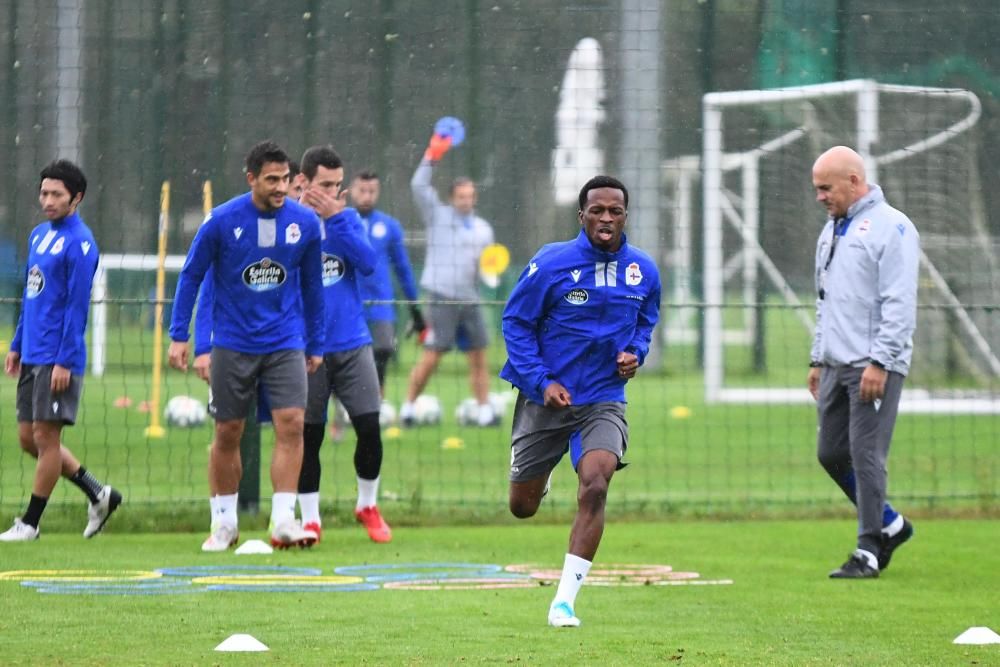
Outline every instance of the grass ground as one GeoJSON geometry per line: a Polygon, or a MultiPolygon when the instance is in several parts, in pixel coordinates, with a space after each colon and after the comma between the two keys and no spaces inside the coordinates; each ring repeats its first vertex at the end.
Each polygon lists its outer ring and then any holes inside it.
{"type": "MultiPolygon", "coordinates": [[[[929,520],[919,521],[914,539],[898,551],[892,565],[878,581],[832,581],[825,575],[842,561],[853,544],[854,525],[847,521],[801,521],[625,523],[613,512],[596,564],[666,564],[709,580],[732,579],[732,585],[632,586],[585,587],[576,604],[584,625],[577,630],[547,628],[544,615],[554,590],[550,586],[508,590],[378,590],[367,592],[210,592],[147,596],[47,594],[0,578],[0,636],[4,637],[3,665],[404,664],[408,665],[536,663],[626,665],[673,663],[707,665],[1000,665],[1000,646],[959,646],[951,641],[970,626],[1000,627],[996,593],[1000,585],[1000,524],[991,521],[929,520]],[[249,633],[271,648],[263,655],[214,653],[214,646],[235,633],[249,633]]],[[[569,526],[509,522],[488,527],[399,528],[391,545],[373,545],[358,527],[326,530],[323,543],[313,550],[261,556],[207,555],[197,551],[202,534],[119,534],[112,523],[107,534],[89,542],[70,534],[44,534],[39,542],[4,546],[0,570],[150,570],[162,567],[263,564],[321,568],[325,575],[344,565],[455,562],[507,565],[520,562],[559,568],[569,526]]],[[[244,539],[264,536],[244,530],[244,539]]]]}

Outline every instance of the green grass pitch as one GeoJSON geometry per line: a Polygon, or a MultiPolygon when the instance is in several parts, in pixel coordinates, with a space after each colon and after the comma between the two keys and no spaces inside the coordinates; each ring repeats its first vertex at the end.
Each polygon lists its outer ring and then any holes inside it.
{"type": "MultiPolygon", "coordinates": [[[[45,594],[0,577],[1,627],[4,665],[171,665],[486,664],[941,665],[998,664],[1000,646],[954,646],[953,639],[970,626],[1000,627],[996,595],[1000,578],[1000,528],[995,521],[918,520],[914,539],[898,551],[891,566],[879,580],[833,581],[825,575],[845,558],[853,543],[854,523],[844,520],[658,523],[621,521],[612,497],[609,525],[596,564],[658,564],[699,573],[702,579],[732,579],[732,585],[636,586],[588,586],[578,595],[577,610],[584,624],[578,629],[550,629],[544,620],[552,587],[494,590],[255,593],[231,592],[146,596],[45,594]],[[216,653],[214,647],[236,632],[251,634],[271,649],[265,654],[216,653]]],[[[209,555],[198,552],[202,534],[106,534],[87,542],[76,534],[44,534],[38,542],[4,546],[0,570],[150,570],[161,567],[264,564],[319,568],[326,574],[343,565],[454,562],[493,564],[531,563],[558,569],[565,550],[568,526],[510,520],[496,526],[399,528],[390,545],[371,544],[359,526],[328,530],[318,548],[263,556],[209,555]]],[[[261,532],[244,530],[243,539],[265,536],[261,532]]]]}

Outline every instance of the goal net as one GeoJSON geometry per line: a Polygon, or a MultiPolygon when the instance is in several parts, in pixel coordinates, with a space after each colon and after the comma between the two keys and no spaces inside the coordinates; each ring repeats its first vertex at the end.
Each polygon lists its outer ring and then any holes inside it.
{"type": "MultiPolygon", "coordinates": [[[[980,101],[970,91],[881,84],[868,79],[790,88],[711,93],[703,99],[704,144],[701,159],[678,159],[668,165],[677,200],[692,201],[691,186],[700,176],[703,195],[702,257],[704,378],[707,402],[757,403],[810,401],[804,383],[815,310],[813,263],[815,243],[826,213],[817,205],[811,183],[811,167],[816,157],[832,145],[851,145],[865,158],[869,181],[881,185],[889,202],[912,218],[921,235],[922,247],[918,319],[912,375],[900,409],[933,412],[1000,412],[997,379],[1000,375],[1000,327],[992,305],[1000,302],[997,239],[990,234],[981,197],[975,147],[980,101]]],[[[691,268],[690,216],[677,207],[674,259],[691,268]]],[[[667,335],[683,340],[697,323],[684,316],[671,320],[667,335]]],[[[674,298],[691,303],[691,295],[682,289],[674,298]]]]}

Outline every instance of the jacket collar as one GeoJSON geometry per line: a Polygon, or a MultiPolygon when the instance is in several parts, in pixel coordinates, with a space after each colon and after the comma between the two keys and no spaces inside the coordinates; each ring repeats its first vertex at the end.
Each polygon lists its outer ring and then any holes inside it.
{"type": "Polygon", "coordinates": [[[849,207],[846,218],[852,219],[865,209],[869,208],[885,201],[884,193],[878,184],[869,184],[869,192],[864,196],[849,207]]]}
{"type": "Polygon", "coordinates": [[[55,221],[51,221],[51,226],[67,227],[71,227],[82,222],[78,212],[74,211],[73,213],[55,221]]]}

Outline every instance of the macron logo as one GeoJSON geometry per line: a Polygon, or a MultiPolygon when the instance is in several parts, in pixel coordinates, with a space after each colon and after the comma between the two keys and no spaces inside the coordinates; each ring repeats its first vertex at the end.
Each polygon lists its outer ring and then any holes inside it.
{"type": "Polygon", "coordinates": [[[81,249],[84,255],[86,256],[89,252],[91,245],[89,242],[85,241],[81,243],[81,249]]]}
{"type": "Polygon", "coordinates": [[[581,276],[581,270],[577,269],[578,270],[572,270],[571,273],[572,278],[574,282],[578,282],[578,281],[581,276]]]}
{"type": "Polygon", "coordinates": [[[538,267],[537,263],[533,262],[531,262],[529,267],[528,276],[530,276],[537,272],[539,267],[538,267]]]}
{"type": "Polygon", "coordinates": [[[237,240],[239,240],[243,232],[243,228],[241,227],[235,227],[233,231],[234,235],[237,240]]]}
{"type": "Polygon", "coordinates": [[[583,575],[579,573],[575,573],[575,577],[577,581],[581,581],[583,579],[583,575]]]}

